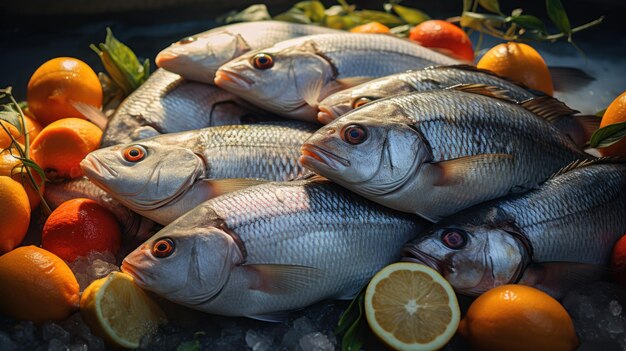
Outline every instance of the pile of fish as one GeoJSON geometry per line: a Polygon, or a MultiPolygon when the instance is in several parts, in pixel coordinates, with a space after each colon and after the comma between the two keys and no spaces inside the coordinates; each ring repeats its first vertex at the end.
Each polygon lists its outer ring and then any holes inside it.
{"type": "Polygon", "coordinates": [[[626,230],[626,165],[615,159],[594,158],[583,147],[600,122],[595,116],[582,116],[555,99],[394,36],[341,32],[309,25],[266,21],[229,25],[188,37],[163,50],[155,59],[160,67],[143,86],[130,95],[109,119],[99,148],[80,163],[88,179],[48,189],[47,196],[59,204],[59,193],[70,191],[94,198],[116,209],[128,236],[146,240],[123,260],[122,270],[134,276],[140,286],[174,302],[211,313],[276,321],[288,312],[325,299],[352,299],[378,270],[398,260],[418,261],[440,271],[459,293],[477,295],[498,284],[519,283],[537,286],[558,297],[577,282],[600,279],[614,243],[626,230]]]}

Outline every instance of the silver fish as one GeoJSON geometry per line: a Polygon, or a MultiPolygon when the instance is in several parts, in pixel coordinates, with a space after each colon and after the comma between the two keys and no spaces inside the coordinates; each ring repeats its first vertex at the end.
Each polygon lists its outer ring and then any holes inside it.
{"type": "Polygon", "coordinates": [[[483,86],[462,87],[467,91],[447,90],[401,95],[372,102],[321,128],[303,146],[300,162],[309,169],[342,185],[374,201],[399,210],[418,214],[434,222],[470,206],[514,192],[526,191],[535,187],[559,169],[575,160],[592,157],[583,153],[570,140],[542,118],[517,104],[497,98],[483,86]]]}
{"type": "Polygon", "coordinates": [[[273,183],[248,188],[207,201],[166,227],[123,260],[122,270],[134,276],[138,285],[172,301],[199,310],[219,315],[242,316],[265,320],[276,320],[280,312],[302,308],[324,299],[348,299],[353,297],[379,269],[397,260],[402,244],[416,237],[423,227],[423,222],[415,216],[400,213],[373,203],[325,180],[300,180],[291,182],[273,183]]]}
{"type": "Polygon", "coordinates": [[[134,211],[161,224],[167,224],[205,200],[231,190],[233,185],[232,178],[251,178],[249,184],[259,184],[258,178],[268,180],[288,180],[308,173],[298,162],[300,146],[311,134],[316,127],[303,122],[287,121],[282,125],[248,125],[211,127],[200,130],[168,134],[97,150],[87,155],[81,163],[81,167],[89,179],[117,200],[134,211]]]}
{"type": "Polygon", "coordinates": [[[215,84],[236,94],[259,107],[290,118],[312,121],[316,120],[318,101],[335,92],[348,88],[372,79],[412,69],[417,69],[437,64],[454,64],[458,61],[409,41],[387,35],[344,33],[340,34],[320,34],[288,40],[277,44],[272,47],[248,53],[222,66],[216,74],[215,84]]]}
{"type": "Polygon", "coordinates": [[[158,66],[171,72],[179,74],[184,78],[210,84],[214,83],[215,74],[219,67],[231,60],[249,51],[269,47],[279,42],[300,36],[335,32],[340,34],[340,31],[315,25],[297,24],[278,21],[258,21],[233,24],[215,28],[205,32],[184,38],[161,51],[156,57],[155,61],[158,66]]]}
{"type": "Polygon", "coordinates": [[[110,118],[102,137],[101,143],[103,147],[129,142],[147,135],[153,136],[162,133],[170,133],[203,128],[211,126],[250,123],[254,123],[254,118],[250,117],[250,110],[242,105],[234,95],[214,86],[188,81],[175,74],[166,71],[162,69],[158,69],[150,76],[146,82],[125,99],[110,118]]]}
{"type": "Polygon", "coordinates": [[[464,294],[477,295],[499,285],[517,282],[541,288],[557,296],[563,295],[572,278],[580,279],[590,273],[598,272],[596,266],[605,266],[609,261],[614,244],[626,231],[626,166],[622,164],[600,164],[574,169],[549,180],[538,189],[526,193],[482,204],[445,219],[428,230],[426,237],[405,246],[404,253],[407,260],[419,261],[437,270],[449,281],[456,291],[464,294]]]}

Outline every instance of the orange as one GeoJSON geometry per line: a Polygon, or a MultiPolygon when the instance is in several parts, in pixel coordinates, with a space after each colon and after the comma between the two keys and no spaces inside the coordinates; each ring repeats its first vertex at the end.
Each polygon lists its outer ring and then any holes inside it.
{"type": "Polygon", "coordinates": [[[500,75],[521,83],[530,88],[541,91],[549,95],[553,95],[553,86],[551,76],[547,66],[544,60],[536,50],[527,44],[511,42],[507,42],[495,46],[485,53],[476,66],[479,68],[490,70],[500,75]]]}
{"type": "Polygon", "coordinates": [[[618,240],[613,249],[611,260],[611,273],[614,281],[622,285],[622,286],[626,286],[626,234],[618,240]]]}
{"type": "Polygon", "coordinates": [[[409,38],[423,46],[431,48],[458,59],[474,63],[474,52],[471,41],[466,33],[462,29],[455,25],[446,21],[440,20],[428,20],[419,24],[410,30],[409,38]]]}
{"type": "Polygon", "coordinates": [[[6,253],[19,245],[25,237],[29,226],[31,211],[28,197],[22,185],[14,180],[6,176],[0,176],[0,254],[6,253]]]}
{"type": "Polygon", "coordinates": [[[522,285],[503,285],[492,289],[480,296],[472,303],[458,329],[459,333],[468,340],[473,349],[482,351],[499,350],[568,351],[576,349],[579,343],[570,316],[559,302],[547,294],[535,288],[522,285]]]}
{"type": "MultiPolygon", "coordinates": [[[[608,125],[626,121],[626,92],[624,92],[616,98],[609,106],[602,117],[600,128],[608,125]]],[[[624,139],[608,147],[600,149],[601,154],[604,156],[619,156],[626,157],[626,141],[624,139]]]]}
{"type": "Polygon", "coordinates": [[[79,285],[68,265],[55,255],[43,249],[33,246],[22,246],[0,257],[0,304],[0,313],[5,314],[17,319],[39,322],[50,320],[58,321],[64,319],[77,310],[79,303],[79,285]]]}
{"type": "Polygon", "coordinates": [[[90,122],[77,118],[66,118],[54,122],[45,127],[33,142],[31,146],[30,154],[32,159],[41,167],[46,171],[47,177],[51,179],[60,178],[74,178],[82,176],[83,173],[79,165],[83,158],[89,153],[98,148],[102,134],[102,131],[96,126],[90,122]]]}
{"type": "Polygon", "coordinates": [[[94,200],[82,198],[66,201],[53,211],[44,224],[42,235],[42,247],[68,262],[73,262],[78,256],[86,256],[92,251],[103,252],[107,251],[116,254],[121,244],[121,236],[119,224],[113,214],[94,200]]]}
{"type": "Polygon", "coordinates": [[[77,102],[84,103],[98,108],[102,107],[103,92],[100,82],[95,72],[83,61],[69,57],[58,57],[50,60],[41,65],[32,75],[27,87],[27,101],[30,110],[42,124],[47,125],[60,118],[73,117],[86,118],[71,104],[77,102]]]}
{"type": "Polygon", "coordinates": [[[350,32],[355,33],[378,33],[385,34],[390,32],[390,28],[378,22],[371,22],[365,24],[354,27],[350,30],[350,32]]]}
{"type": "MultiPolygon", "coordinates": [[[[40,203],[41,198],[37,192],[36,188],[32,185],[24,167],[23,166],[21,161],[14,156],[19,156],[18,152],[14,147],[9,149],[6,149],[0,152],[0,176],[7,176],[20,183],[24,188],[28,197],[31,210],[34,210],[40,203]]],[[[41,177],[35,171],[31,169],[31,172],[35,181],[40,188],[42,195],[45,190],[45,183],[41,181],[41,177]]]]}
{"type": "MultiPolygon", "coordinates": [[[[42,128],[40,124],[35,120],[27,116],[24,116],[26,126],[26,130],[29,134],[29,139],[31,145],[33,141],[40,132],[42,128]]],[[[20,133],[19,129],[11,124],[4,121],[0,121],[0,124],[4,125],[10,132],[14,139],[16,139],[19,143],[24,144],[25,142],[25,137],[20,133]]],[[[5,129],[0,126],[0,149],[5,149],[10,145],[11,141],[10,137],[6,133],[5,129]]]]}

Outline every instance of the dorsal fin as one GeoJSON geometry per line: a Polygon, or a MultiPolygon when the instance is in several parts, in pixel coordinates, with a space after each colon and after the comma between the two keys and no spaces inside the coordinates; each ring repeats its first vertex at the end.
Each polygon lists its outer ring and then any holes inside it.
{"type": "Polygon", "coordinates": [[[455,90],[475,94],[486,96],[502,100],[508,102],[513,103],[517,103],[507,95],[507,90],[503,89],[497,87],[484,84],[456,84],[445,89],[450,90],[455,90]]]}
{"type": "Polygon", "coordinates": [[[593,165],[600,164],[621,164],[626,163],[626,158],[621,157],[617,156],[609,156],[605,157],[601,157],[590,159],[582,159],[574,161],[568,165],[562,168],[547,179],[550,180],[569,172],[578,169],[593,165]]]}
{"type": "Polygon", "coordinates": [[[558,99],[545,95],[547,96],[541,96],[520,102],[519,105],[542,118],[546,119],[549,123],[554,123],[558,118],[579,113],[579,111],[572,109],[558,99]]]}
{"type": "Polygon", "coordinates": [[[533,94],[538,96],[546,94],[537,90],[531,89],[524,84],[520,82],[504,76],[500,75],[493,71],[487,69],[481,68],[468,64],[456,64],[454,65],[432,66],[426,68],[427,70],[444,69],[455,69],[481,73],[495,77],[509,82],[518,86],[523,89],[527,90],[533,94]]]}

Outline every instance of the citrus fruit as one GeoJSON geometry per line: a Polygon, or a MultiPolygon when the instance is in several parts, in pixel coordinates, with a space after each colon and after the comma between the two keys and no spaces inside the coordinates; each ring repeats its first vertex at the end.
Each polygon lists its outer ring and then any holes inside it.
{"type": "Polygon", "coordinates": [[[473,63],[474,59],[474,52],[471,41],[466,33],[462,29],[455,25],[446,21],[440,20],[427,20],[412,28],[409,35],[410,40],[414,41],[425,47],[431,48],[453,57],[473,63]]]}
{"type": "Polygon", "coordinates": [[[424,265],[413,263],[395,263],[384,268],[373,277],[366,290],[364,303],[367,321],[376,335],[391,347],[401,350],[435,350],[443,347],[455,333],[460,319],[460,313],[456,296],[452,288],[446,280],[434,270],[424,265]]]}
{"type": "Polygon", "coordinates": [[[44,225],[42,235],[42,247],[52,252],[68,262],[73,262],[78,256],[87,256],[91,251],[116,253],[121,243],[121,237],[119,224],[113,214],[94,200],[81,198],[65,201],[51,213],[44,225]]]}
{"type": "Polygon", "coordinates": [[[618,240],[613,249],[611,260],[611,272],[614,281],[622,285],[622,286],[626,286],[626,234],[618,240]]]}
{"type": "Polygon", "coordinates": [[[535,288],[522,285],[502,285],[486,292],[475,300],[471,305],[459,326],[459,333],[467,339],[472,347],[477,350],[532,350],[536,351],[545,350],[557,351],[562,350],[574,350],[578,345],[578,341],[571,318],[559,302],[547,294],[535,288]]]}
{"type": "MultiPolygon", "coordinates": [[[[24,116],[24,120],[26,125],[26,130],[29,134],[29,139],[31,145],[34,139],[38,135],[42,128],[40,124],[35,120],[27,116],[24,116]]],[[[21,134],[19,129],[13,125],[5,121],[0,121],[0,125],[1,124],[9,130],[14,139],[20,143],[25,145],[25,136],[21,134]]],[[[4,128],[0,127],[0,149],[4,149],[10,146],[11,142],[11,138],[7,134],[4,128]]]]}
{"type": "Polygon", "coordinates": [[[378,33],[385,34],[390,32],[390,28],[378,22],[371,22],[365,24],[354,27],[350,30],[350,32],[355,33],[378,33]]]}
{"type": "Polygon", "coordinates": [[[16,181],[6,176],[0,176],[0,254],[6,253],[19,245],[24,238],[28,230],[30,220],[31,210],[28,197],[22,185],[16,181]]]}
{"type": "Polygon", "coordinates": [[[90,122],[76,118],[66,118],[54,122],[45,127],[33,142],[31,146],[30,154],[32,159],[41,167],[46,171],[46,176],[51,179],[60,178],[75,178],[84,175],[79,164],[86,155],[98,148],[102,134],[102,131],[96,126],[90,122]]]}
{"type": "Polygon", "coordinates": [[[0,256],[0,301],[0,313],[5,314],[17,319],[39,322],[50,320],[61,320],[67,317],[79,307],[79,286],[76,279],[67,264],[50,252],[35,246],[23,246],[0,256]]]}
{"type": "MultiPolygon", "coordinates": [[[[10,177],[21,184],[25,190],[29,201],[31,211],[38,207],[41,199],[35,187],[31,183],[25,168],[23,167],[22,162],[15,156],[19,157],[18,151],[14,147],[0,151],[0,176],[5,176],[10,177]]],[[[31,173],[38,186],[40,187],[42,194],[45,192],[45,185],[38,173],[31,169],[31,173]]]]}
{"type": "Polygon", "coordinates": [[[527,44],[511,42],[507,42],[495,46],[486,52],[477,64],[478,68],[490,70],[500,75],[521,83],[530,88],[541,91],[549,95],[553,95],[553,87],[551,75],[545,62],[538,52],[533,48],[527,44]]]}
{"type": "MultiPolygon", "coordinates": [[[[621,122],[626,122],[626,92],[624,92],[616,98],[609,106],[602,117],[600,128],[613,124],[621,122]]],[[[624,139],[608,147],[600,149],[601,154],[604,156],[619,156],[626,157],[626,140],[624,139]]]]}
{"type": "Polygon", "coordinates": [[[58,57],[50,60],[41,65],[32,75],[27,87],[27,101],[30,110],[42,124],[46,125],[61,118],[72,117],[85,117],[71,104],[78,102],[101,108],[103,96],[101,84],[95,72],[83,61],[69,57],[58,57]]]}
{"type": "Polygon", "coordinates": [[[93,333],[103,338],[111,345],[128,348],[138,348],[142,336],[157,331],[158,325],[167,321],[165,315],[156,303],[140,288],[135,284],[133,279],[130,275],[120,272],[113,272],[106,277],[95,281],[86,288],[80,302],[81,314],[93,333]]]}

